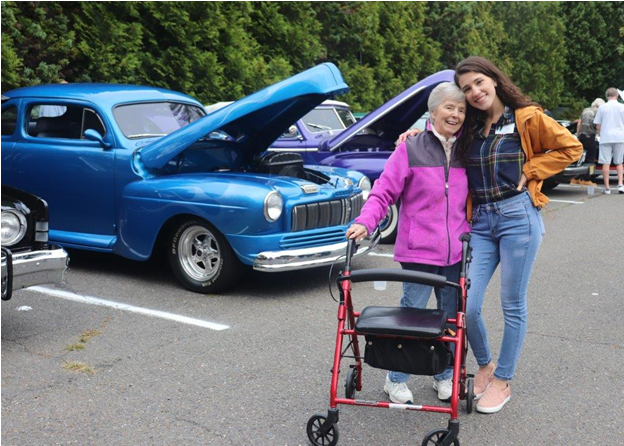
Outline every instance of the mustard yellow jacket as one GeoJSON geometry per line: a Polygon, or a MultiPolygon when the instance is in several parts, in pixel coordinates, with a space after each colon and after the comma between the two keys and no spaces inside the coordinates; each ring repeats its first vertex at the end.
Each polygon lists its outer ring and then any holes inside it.
{"type": "Polygon", "coordinates": [[[543,180],[562,171],[570,164],[580,159],[583,152],[582,144],[565,128],[542,112],[542,109],[536,106],[529,106],[515,110],[515,115],[516,124],[521,137],[521,142],[526,161],[523,167],[523,172],[527,179],[527,189],[536,207],[543,207],[549,200],[541,191],[543,180]]]}
{"type": "MultiPolygon", "coordinates": [[[[570,164],[581,158],[583,151],[582,144],[565,128],[553,119],[544,114],[541,108],[536,106],[528,106],[515,110],[515,120],[521,139],[522,148],[525,154],[526,161],[523,167],[523,172],[527,179],[526,186],[535,206],[540,208],[549,202],[549,198],[540,191],[544,180],[562,171],[570,164]]],[[[472,197],[469,193],[467,204],[467,220],[472,221],[472,197]]]]}

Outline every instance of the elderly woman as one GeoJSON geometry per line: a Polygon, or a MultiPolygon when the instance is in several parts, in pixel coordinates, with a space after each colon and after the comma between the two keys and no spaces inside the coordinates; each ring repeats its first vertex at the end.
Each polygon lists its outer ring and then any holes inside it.
{"type": "MultiPolygon", "coordinates": [[[[454,83],[444,82],[433,89],[428,100],[430,116],[426,131],[408,139],[397,147],[389,159],[380,178],[376,183],[361,213],[347,232],[347,238],[360,239],[370,234],[384,217],[389,206],[401,200],[398,231],[394,259],[402,264],[402,268],[442,275],[455,282],[459,279],[461,252],[460,234],[470,231],[465,212],[469,188],[463,161],[465,155],[459,152],[456,141],[464,122],[466,109],[465,96],[454,83]]],[[[406,384],[410,375],[399,372],[389,372],[386,378],[384,389],[392,402],[399,403],[413,402],[413,395],[406,384]]],[[[407,307],[426,308],[433,287],[419,284],[405,283],[400,304],[407,307]]],[[[457,307],[456,289],[448,288],[434,288],[438,307],[453,316],[457,307]]],[[[434,387],[440,400],[450,399],[452,389],[452,367],[448,367],[443,373],[434,377],[434,387]]]]}
{"type": "MultiPolygon", "coordinates": [[[[600,106],[604,105],[605,101],[600,98],[596,98],[593,102],[590,107],[584,109],[577,123],[577,135],[579,140],[582,144],[586,154],[585,161],[586,164],[595,164],[597,156],[596,126],[593,122],[598,110],[600,106]]],[[[571,180],[571,184],[577,184],[587,186],[598,186],[592,180],[592,176],[588,174],[571,180]]]]}

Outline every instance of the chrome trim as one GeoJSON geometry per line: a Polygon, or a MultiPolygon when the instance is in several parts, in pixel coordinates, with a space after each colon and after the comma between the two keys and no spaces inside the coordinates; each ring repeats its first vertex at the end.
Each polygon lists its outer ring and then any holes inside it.
{"type": "MultiPolygon", "coordinates": [[[[318,267],[330,265],[337,259],[345,256],[346,252],[347,241],[325,246],[292,250],[264,252],[259,253],[253,265],[254,270],[265,272],[277,272],[298,270],[313,267],[318,267]]],[[[355,256],[361,255],[372,249],[371,241],[364,239],[361,243],[355,256]]]]}
{"type": "Polygon", "coordinates": [[[280,193],[276,191],[270,191],[265,197],[263,205],[263,209],[265,218],[268,222],[272,223],[276,221],[280,218],[283,213],[284,209],[284,201],[280,193]],[[276,196],[280,199],[281,203],[281,207],[280,214],[278,217],[274,219],[269,216],[268,211],[268,205],[269,199],[274,195],[276,196]]]}
{"type": "Polygon", "coordinates": [[[270,148],[266,151],[273,152],[318,152],[318,148],[270,148]]]}
{"type": "MultiPolygon", "coordinates": [[[[20,253],[12,253],[13,271],[13,290],[17,290],[28,287],[43,284],[60,283],[62,279],[69,262],[69,258],[64,249],[53,245],[50,249],[20,253]]],[[[3,256],[1,266],[1,277],[3,283],[8,275],[7,266],[7,259],[3,256]]]]}
{"type": "Polygon", "coordinates": [[[302,184],[300,186],[304,194],[310,194],[317,193],[319,192],[319,188],[318,185],[314,184],[302,184]]]}

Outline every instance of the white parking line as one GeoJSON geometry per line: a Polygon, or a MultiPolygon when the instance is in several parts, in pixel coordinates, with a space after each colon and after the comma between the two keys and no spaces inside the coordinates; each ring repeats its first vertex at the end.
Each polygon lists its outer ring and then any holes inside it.
{"type": "Polygon", "coordinates": [[[393,254],[379,253],[374,252],[370,252],[367,254],[371,256],[375,256],[384,257],[393,258],[394,256],[393,254]]]}
{"type": "Polygon", "coordinates": [[[583,204],[586,202],[580,201],[563,200],[553,199],[548,200],[551,202],[563,203],[578,204],[583,204]]]}
{"type": "Polygon", "coordinates": [[[65,291],[36,286],[28,288],[29,290],[69,300],[101,306],[110,307],[116,309],[174,321],[219,331],[230,328],[229,326],[201,320],[171,313],[143,308],[89,296],[85,296],[65,291]]]}

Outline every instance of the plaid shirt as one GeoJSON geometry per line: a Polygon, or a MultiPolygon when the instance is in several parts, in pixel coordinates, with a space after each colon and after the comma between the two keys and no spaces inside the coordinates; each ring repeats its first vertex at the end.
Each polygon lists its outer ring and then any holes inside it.
{"type": "Polygon", "coordinates": [[[522,193],[517,188],[525,160],[525,156],[521,144],[521,139],[515,124],[514,110],[506,106],[503,114],[497,123],[492,125],[489,135],[483,135],[485,121],[479,120],[474,131],[475,136],[470,149],[467,162],[467,172],[469,184],[475,204],[484,204],[500,201],[522,193]]]}

